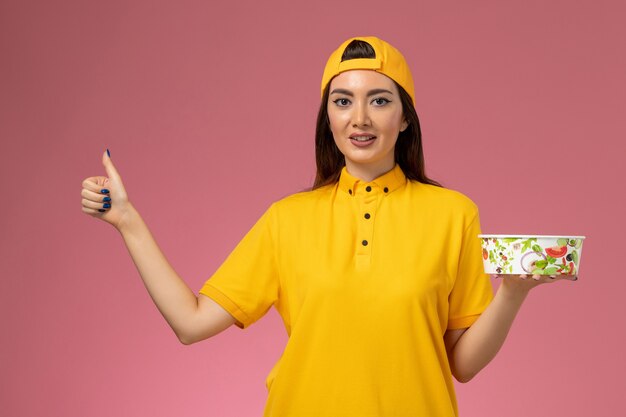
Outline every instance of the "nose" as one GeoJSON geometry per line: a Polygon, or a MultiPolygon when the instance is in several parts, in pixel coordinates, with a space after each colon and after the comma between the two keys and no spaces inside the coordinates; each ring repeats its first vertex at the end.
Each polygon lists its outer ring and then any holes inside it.
{"type": "Polygon", "coordinates": [[[369,117],[369,113],[367,105],[363,103],[357,102],[353,107],[353,111],[352,118],[353,126],[362,126],[369,125],[371,122],[369,117]]]}

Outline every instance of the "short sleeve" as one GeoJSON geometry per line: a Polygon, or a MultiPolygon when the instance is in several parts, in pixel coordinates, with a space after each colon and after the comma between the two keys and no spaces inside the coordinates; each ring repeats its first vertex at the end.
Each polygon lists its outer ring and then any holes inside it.
{"type": "Polygon", "coordinates": [[[279,288],[279,282],[273,233],[274,229],[273,205],[267,210],[238,244],[218,269],[204,284],[199,293],[209,297],[219,304],[239,321],[235,324],[241,328],[245,328],[262,317],[278,298],[279,288]]]}
{"type": "Polygon", "coordinates": [[[484,271],[482,256],[482,249],[479,236],[481,232],[478,211],[475,215],[463,234],[456,277],[449,299],[448,329],[457,329],[470,327],[493,300],[493,291],[489,276],[484,271]]]}

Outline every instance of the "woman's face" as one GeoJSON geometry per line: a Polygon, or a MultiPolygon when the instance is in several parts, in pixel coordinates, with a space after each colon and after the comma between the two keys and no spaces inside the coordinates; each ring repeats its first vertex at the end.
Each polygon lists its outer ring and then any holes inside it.
{"type": "Polygon", "coordinates": [[[353,174],[362,173],[375,173],[379,175],[393,168],[394,164],[394,149],[399,133],[407,128],[408,124],[404,117],[399,92],[395,84],[389,77],[371,70],[349,70],[338,75],[331,81],[327,106],[330,126],[336,145],[345,157],[347,169],[353,174]]]}

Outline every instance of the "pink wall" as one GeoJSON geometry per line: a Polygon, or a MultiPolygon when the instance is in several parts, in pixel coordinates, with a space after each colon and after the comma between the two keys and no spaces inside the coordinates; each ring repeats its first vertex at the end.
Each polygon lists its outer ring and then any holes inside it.
{"type": "Polygon", "coordinates": [[[457,384],[461,416],[608,416],[623,408],[625,280],[609,270],[621,265],[624,227],[624,137],[626,53],[623,2],[613,1],[343,1],[319,0],[303,5],[288,1],[233,2],[177,1],[3,1],[0,5],[0,179],[4,197],[1,209],[0,352],[0,414],[8,416],[260,416],[266,398],[264,380],[287,338],[275,311],[244,332],[233,327],[214,339],[185,348],[177,340],[152,303],[116,230],[81,213],[80,186],[85,177],[105,174],[99,158],[108,146],[130,194],[175,269],[196,291],[271,202],[310,185],[314,175],[313,134],[322,70],[328,54],[348,36],[377,35],[403,50],[414,72],[429,175],[466,194],[480,206],[484,233],[586,234],[580,281],[540,286],[531,292],[499,356],[469,384],[457,384]]]}

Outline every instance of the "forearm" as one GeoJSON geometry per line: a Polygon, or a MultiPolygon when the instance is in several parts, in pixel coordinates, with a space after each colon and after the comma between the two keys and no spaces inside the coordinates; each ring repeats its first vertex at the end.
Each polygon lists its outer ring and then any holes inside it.
{"type": "Polygon", "coordinates": [[[500,286],[492,302],[476,321],[460,338],[453,349],[451,357],[451,365],[453,373],[460,382],[468,382],[493,359],[502,346],[517,314],[529,291],[524,291],[505,285],[505,279],[500,286]]]}
{"type": "Polygon", "coordinates": [[[187,333],[186,329],[197,309],[197,297],[171,266],[158,246],[146,224],[138,212],[132,207],[127,220],[119,231],[123,238],[128,250],[148,292],[161,313],[180,339],[187,333]]]}

